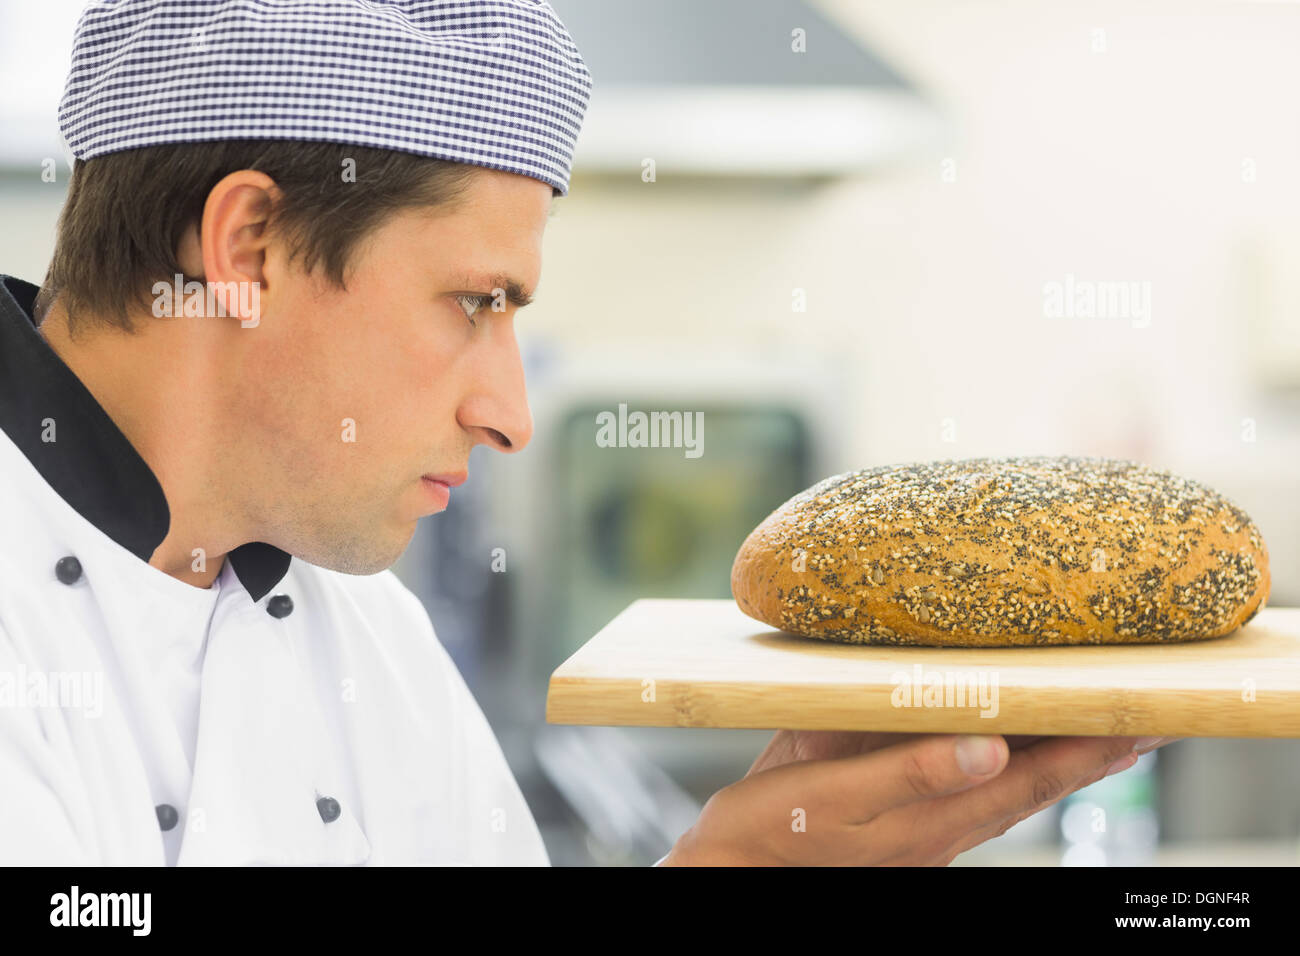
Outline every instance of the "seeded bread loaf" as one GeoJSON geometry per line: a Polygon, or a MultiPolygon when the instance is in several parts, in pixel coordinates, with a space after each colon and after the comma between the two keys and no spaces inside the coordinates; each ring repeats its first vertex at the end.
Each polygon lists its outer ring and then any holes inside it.
{"type": "Polygon", "coordinates": [[[732,569],[732,590],[739,607],[752,618],[795,634],[848,643],[977,646],[1183,642],[1226,635],[1251,619],[1266,602],[1270,585],[1267,551],[1260,531],[1243,511],[1215,492],[1192,481],[1133,462],[1091,458],[1033,457],[947,461],[876,468],[832,477],[795,496],[770,515],[743,543],[732,569]]]}

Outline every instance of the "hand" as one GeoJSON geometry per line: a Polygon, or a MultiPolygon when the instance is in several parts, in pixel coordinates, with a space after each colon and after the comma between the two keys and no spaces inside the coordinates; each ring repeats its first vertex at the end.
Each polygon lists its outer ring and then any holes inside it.
{"type": "Polygon", "coordinates": [[[948,865],[959,853],[1001,834],[1020,821],[1110,773],[1131,767],[1138,755],[1179,738],[974,736],[779,730],[743,779],[719,791],[707,802],[696,824],[677,842],[663,865],[948,865]]]}

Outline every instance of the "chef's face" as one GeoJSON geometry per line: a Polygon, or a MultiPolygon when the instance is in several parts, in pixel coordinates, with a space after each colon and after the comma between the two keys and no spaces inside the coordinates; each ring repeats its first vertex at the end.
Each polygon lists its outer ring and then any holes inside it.
{"type": "Polygon", "coordinates": [[[445,508],[448,492],[423,476],[465,476],[470,448],[483,443],[505,452],[517,452],[531,440],[532,422],[514,327],[515,304],[503,292],[532,293],[540,277],[542,239],[553,193],[549,186],[518,174],[476,169],[462,202],[450,209],[412,209],[395,214],[358,248],[344,291],[288,265],[279,245],[268,246],[263,271],[262,312],[242,380],[251,382],[240,443],[251,458],[253,523],[269,531],[263,538],[312,563],[347,573],[370,574],[391,566],[409,543],[419,518],[445,508]]]}

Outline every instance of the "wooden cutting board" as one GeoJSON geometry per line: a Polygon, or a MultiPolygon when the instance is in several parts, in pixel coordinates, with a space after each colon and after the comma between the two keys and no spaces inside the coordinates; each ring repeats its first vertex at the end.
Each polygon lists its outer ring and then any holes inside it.
{"type": "Polygon", "coordinates": [[[731,600],[640,600],[633,603],[555,671],[549,683],[546,718],[550,723],[729,728],[868,730],[897,732],[1210,737],[1300,737],[1300,608],[1267,608],[1243,628],[1223,638],[1179,644],[954,649],[835,644],[776,631],[744,615],[731,600]]]}

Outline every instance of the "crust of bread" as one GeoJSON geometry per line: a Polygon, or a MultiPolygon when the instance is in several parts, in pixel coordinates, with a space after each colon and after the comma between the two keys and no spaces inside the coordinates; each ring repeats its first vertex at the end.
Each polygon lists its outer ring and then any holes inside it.
{"type": "Polygon", "coordinates": [[[1038,457],[944,461],[878,468],[830,477],[781,505],[747,537],[735,559],[731,580],[734,599],[746,614],[766,624],[803,636],[850,643],[949,646],[959,647],[1184,642],[1224,636],[1246,623],[1265,605],[1271,584],[1267,549],[1259,529],[1242,510],[1210,488],[1136,462],[1094,458],[1038,457]]]}

